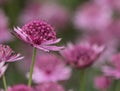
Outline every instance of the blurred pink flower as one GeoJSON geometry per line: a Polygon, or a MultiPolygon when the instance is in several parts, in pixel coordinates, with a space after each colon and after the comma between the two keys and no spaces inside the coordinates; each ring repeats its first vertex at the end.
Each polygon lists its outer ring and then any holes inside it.
{"type": "Polygon", "coordinates": [[[82,43],[75,45],[69,43],[67,47],[62,51],[61,50],[61,54],[66,60],[66,61],[72,65],[77,68],[85,68],[93,64],[98,58],[102,52],[103,52],[104,48],[103,46],[92,45],[88,43],[82,43]]]}
{"type": "Polygon", "coordinates": [[[7,91],[36,91],[31,87],[27,87],[29,86],[22,84],[18,84],[20,85],[14,85],[13,87],[9,87],[7,91]]]}
{"type": "Polygon", "coordinates": [[[114,55],[111,59],[111,64],[118,68],[119,70],[120,68],[120,53],[118,53],[114,55]]]}
{"type": "Polygon", "coordinates": [[[41,9],[39,13],[40,13],[40,18],[47,21],[51,24],[58,28],[65,27],[68,22],[69,18],[69,13],[67,9],[66,8],[54,3],[44,3],[46,4],[42,4],[41,9]]]}
{"type": "Polygon", "coordinates": [[[116,10],[120,11],[120,0],[94,0],[95,2],[103,6],[105,6],[111,8],[112,10],[116,10]]]}
{"type": "Polygon", "coordinates": [[[20,23],[23,24],[24,24],[33,20],[39,18],[39,14],[41,13],[39,13],[41,6],[41,4],[32,2],[30,5],[29,3],[25,9],[24,9],[19,18],[20,23]]]}
{"type": "Polygon", "coordinates": [[[120,79],[120,66],[119,68],[120,60],[120,53],[116,54],[111,58],[111,60],[109,64],[111,65],[106,65],[102,67],[102,71],[103,71],[105,76],[113,77],[115,79],[120,79]]]}
{"type": "Polygon", "coordinates": [[[0,20],[1,18],[0,23],[0,37],[1,35],[0,39],[0,43],[11,41],[13,39],[12,36],[8,30],[9,30],[8,27],[9,26],[8,23],[8,18],[7,17],[1,9],[0,12],[0,20]]]}
{"type": "Polygon", "coordinates": [[[104,45],[106,47],[104,51],[101,55],[102,56],[98,59],[97,63],[96,61],[95,64],[92,66],[96,67],[100,67],[108,61],[110,60],[110,56],[111,56],[117,52],[118,41],[117,43],[116,39],[114,39],[108,31],[95,31],[97,32],[86,34],[84,35],[82,41],[89,41],[90,44],[96,44],[100,46],[102,45],[103,46],[104,45]]]}
{"type": "Polygon", "coordinates": [[[44,20],[53,25],[57,28],[65,27],[68,22],[69,18],[69,14],[68,10],[64,7],[60,5],[55,3],[51,3],[47,2],[48,3],[43,3],[41,4],[37,3],[37,4],[35,3],[29,4],[26,8],[22,13],[19,20],[21,23],[25,23],[35,19],[39,19],[37,18],[44,20]]]}
{"type": "Polygon", "coordinates": [[[2,77],[2,76],[5,72],[8,66],[9,65],[5,65],[5,62],[0,62],[0,77],[2,77]]]}
{"type": "Polygon", "coordinates": [[[21,57],[21,54],[17,53],[19,54],[15,54],[15,53],[9,46],[0,44],[0,62],[12,62],[23,59],[25,57],[21,57]]]}
{"type": "Polygon", "coordinates": [[[39,56],[39,54],[36,60],[35,69],[34,67],[33,76],[33,81],[36,83],[53,82],[61,81],[65,80],[68,80],[70,78],[71,72],[71,68],[67,67],[66,66],[64,62],[58,57],[52,54],[46,54],[39,56]]]}
{"type": "Polygon", "coordinates": [[[112,21],[111,22],[106,29],[111,35],[113,38],[116,38],[116,40],[120,41],[119,39],[120,37],[120,19],[115,19],[112,21]]]}
{"type": "Polygon", "coordinates": [[[105,90],[106,89],[110,86],[111,82],[110,78],[105,76],[97,76],[94,81],[95,88],[99,89],[100,90],[105,90]]]}
{"type": "Polygon", "coordinates": [[[32,46],[45,51],[53,50],[54,51],[59,51],[59,50],[64,48],[63,46],[61,47],[54,46],[51,44],[55,44],[59,42],[60,42],[61,39],[59,38],[58,40],[56,37],[56,33],[53,27],[47,23],[43,21],[39,20],[35,20],[33,21],[32,21],[26,24],[21,28],[17,27],[18,28],[14,28],[14,31],[16,35],[17,36],[22,40],[32,45],[32,46]]]}
{"type": "Polygon", "coordinates": [[[36,87],[36,91],[65,91],[63,87],[57,83],[46,83],[42,84],[41,84],[37,86],[36,87]]]}
{"type": "Polygon", "coordinates": [[[101,5],[97,4],[93,2],[88,2],[90,3],[86,3],[79,7],[76,12],[74,19],[74,24],[76,28],[85,30],[87,31],[100,30],[100,31],[104,29],[110,22],[112,18],[111,19],[112,15],[112,11],[108,8],[104,7],[101,5]]]}

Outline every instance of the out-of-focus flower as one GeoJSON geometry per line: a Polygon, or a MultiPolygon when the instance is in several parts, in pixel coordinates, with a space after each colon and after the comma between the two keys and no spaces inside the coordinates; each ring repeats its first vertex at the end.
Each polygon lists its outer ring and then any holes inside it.
{"type": "Polygon", "coordinates": [[[41,4],[37,3],[33,3],[32,1],[32,4],[28,4],[26,8],[24,9],[19,18],[19,22],[22,24],[24,24],[35,19],[38,19],[40,15],[39,14],[41,13],[39,13],[41,6],[41,4]]]}
{"type": "Polygon", "coordinates": [[[13,39],[12,36],[8,30],[9,30],[8,27],[9,26],[8,23],[8,18],[7,18],[2,10],[0,10],[0,20],[1,18],[0,23],[0,37],[1,35],[0,39],[0,43],[11,41],[13,39]]]}
{"type": "Polygon", "coordinates": [[[66,61],[72,65],[77,68],[85,68],[93,64],[98,58],[102,52],[103,52],[104,48],[103,46],[92,45],[88,43],[82,43],[75,45],[69,43],[67,47],[62,51],[61,50],[61,54],[66,60],[66,61]]]}
{"type": "Polygon", "coordinates": [[[37,57],[35,67],[33,73],[33,81],[36,83],[52,82],[62,81],[64,80],[68,80],[70,78],[71,72],[71,68],[67,67],[66,66],[64,62],[58,57],[52,54],[44,54],[46,55],[42,55],[37,57]]]}
{"type": "Polygon", "coordinates": [[[112,65],[113,65],[119,69],[120,69],[120,53],[119,53],[115,55],[111,58],[111,61],[112,65]]]}
{"type": "Polygon", "coordinates": [[[49,22],[49,23],[53,25],[57,28],[59,28],[63,27],[61,28],[65,27],[69,19],[69,14],[67,10],[63,7],[57,4],[53,3],[45,3],[47,4],[43,4],[41,7],[40,14],[40,18],[45,20],[49,22]]]}
{"type": "Polygon", "coordinates": [[[13,87],[9,87],[7,91],[36,91],[31,87],[27,87],[29,86],[22,84],[18,84],[20,85],[14,85],[13,87]]]}
{"type": "Polygon", "coordinates": [[[104,90],[108,88],[109,87],[111,83],[111,79],[109,77],[103,76],[97,76],[94,81],[95,88],[100,90],[104,90]]]}
{"type": "Polygon", "coordinates": [[[120,66],[119,68],[120,60],[120,52],[119,54],[115,54],[111,59],[111,62],[109,64],[111,65],[107,66],[109,65],[105,66],[103,66],[102,68],[102,72],[103,71],[105,76],[112,77],[115,79],[120,79],[120,66]]]}
{"type": "Polygon", "coordinates": [[[96,63],[92,66],[96,67],[100,67],[108,61],[110,60],[110,56],[111,56],[117,52],[117,49],[116,49],[118,45],[118,43],[115,38],[114,39],[112,35],[111,37],[111,34],[107,31],[95,31],[97,32],[87,34],[86,36],[86,33],[83,37],[82,41],[89,41],[90,44],[97,44],[99,46],[104,45],[106,47],[104,51],[101,55],[101,57],[97,60],[99,61],[95,62],[96,63]]]}
{"type": "Polygon", "coordinates": [[[23,59],[23,57],[20,57],[22,56],[18,53],[19,54],[13,54],[15,53],[9,46],[0,44],[0,62],[12,62],[23,59]]]}
{"type": "Polygon", "coordinates": [[[112,10],[116,10],[120,11],[120,0],[94,0],[95,2],[103,6],[105,6],[111,8],[112,10]]]}
{"type": "Polygon", "coordinates": [[[112,14],[111,10],[108,8],[104,7],[101,5],[91,2],[87,3],[86,3],[79,7],[75,15],[74,22],[75,27],[79,29],[82,29],[87,31],[100,30],[100,31],[102,30],[110,23],[112,14]]]}
{"type": "Polygon", "coordinates": [[[53,25],[57,28],[65,27],[69,19],[69,14],[67,9],[58,4],[54,3],[48,3],[38,4],[34,3],[33,5],[33,2],[31,6],[31,4],[26,7],[26,8],[21,15],[19,20],[20,20],[21,23],[25,23],[32,20],[40,18],[38,19],[40,19],[44,20],[53,25]]]}
{"type": "Polygon", "coordinates": [[[36,87],[36,91],[65,91],[63,87],[57,83],[46,83],[42,84],[41,84],[37,86],[36,87]]]}
{"type": "Polygon", "coordinates": [[[54,51],[59,51],[59,50],[64,48],[65,47],[60,47],[54,46],[51,44],[55,44],[59,42],[60,42],[61,39],[59,38],[58,40],[56,37],[56,33],[53,27],[47,23],[43,21],[39,20],[36,20],[32,21],[26,24],[21,28],[17,27],[18,28],[14,28],[14,31],[17,36],[22,40],[32,45],[32,46],[45,51],[53,50],[54,51]]]}
{"type": "Polygon", "coordinates": [[[113,38],[116,38],[116,40],[120,41],[119,39],[120,37],[120,19],[115,19],[112,21],[111,22],[107,28],[106,30],[110,33],[113,38]]]}
{"type": "Polygon", "coordinates": [[[5,72],[8,66],[9,65],[5,65],[5,62],[0,62],[0,77],[2,77],[2,76],[5,72]]]}

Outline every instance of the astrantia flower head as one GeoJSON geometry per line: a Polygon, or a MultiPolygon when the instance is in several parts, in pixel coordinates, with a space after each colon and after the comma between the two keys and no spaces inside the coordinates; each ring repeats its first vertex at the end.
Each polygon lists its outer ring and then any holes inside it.
{"type": "Polygon", "coordinates": [[[18,52],[18,54],[14,54],[14,52],[9,46],[0,44],[0,62],[4,62],[2,61],[7,62],[11,62],[23,59],[23,56],[22,58],[18,52]]]}
{"type": "Polygon", "coordinates": [[[82,43],[75,45],[71,44],[67,44],[69,45],[62,51],[61,50],[61,54],[67,61],[69,63],[73,66],[77,68],[83,68],[87,67],[91,65],[95,62],[102,52],[103,52],[104,48],[103,46],[91,45],[89,43],[85,43],[81,44],[82,43]]]}
{"type": "Polygon", "coordinates": [[[42,84],[41,84],[37,86],[36,87],[36,91],[65,91],[63,87],[57,83],[46,83],[42,84]]]}
{"type": "Polygon", "coordinates": [[[33,81],[36,83],[52,82],[62,81],[64,80],[68,80],[70,78],[71,72],[71,68],[67,67],[65,63],[58,57],[54,55],[50,54],[46,54],[44,55],[38,56],[36,60],[35,67],[33,73],[33,81]]]}
{"type": "Polygon", "coordinates": [[[18,84],[20,85],[16,85],[12,87],[8,88],[8,90],[6,91],[36,91],[32,89],[34,88],[30,87],[27,87],[29,86],[22,84],[18,84]]]}
{"type": "Polygon", "coordinates": [[[5,62],[0,62],[0,77],[4,74],[8,66],[9,65],[5,65],[5,62]]]}
{"type": "Polygon", "coordinates": [[[33,21],[32,21],[26,24],[21,28],[17,27],[18,28],[14,28],[14,30],[20,39],[24,40],[25,42],[29,43],[33,46],[39,49],[46,51],[52,50],[57,51],[63,48],[64,47],[51,46],[49,45],[57,43],[62,39],[57,39],[56,37],[56,33],[53,27],[47,23],[43,21],[39,20],[35,20],[33,21]]]}

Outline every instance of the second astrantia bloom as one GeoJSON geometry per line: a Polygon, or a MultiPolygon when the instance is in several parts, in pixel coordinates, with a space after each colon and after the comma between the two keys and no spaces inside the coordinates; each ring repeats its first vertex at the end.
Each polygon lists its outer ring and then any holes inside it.
{"type": "Polygon", "coordinates": [[[43,21],[39,20],[35,20],[33,21],[32,21],[26,24],[21,28],[17,27],[18,28],[14,28],[14,30],[16,34],[16,36],[17,34],[19,38],[35,47],[42,50],[47,51],[51,50],[56,51],[60,50],[60,49],[64,47],[59,47],[51,45],[51,44],[55,44],[59,42],[60,42],[61,39],[57,39],[56,37],[56,33],[53,27],[47,23],[43,21]]]}
{"type": "Polygon", "coordinates": [[[81,43],[76,45],[70,44],[68,44],[67,48],[64,49],[66,50],[61,51],[62,56],[66,59],[68,63],[77,68],[85,68],[93,64],[98,58],[102,52],[103,52],[104,48],[103,46],[91,45],[88,43],[81,43]]]}

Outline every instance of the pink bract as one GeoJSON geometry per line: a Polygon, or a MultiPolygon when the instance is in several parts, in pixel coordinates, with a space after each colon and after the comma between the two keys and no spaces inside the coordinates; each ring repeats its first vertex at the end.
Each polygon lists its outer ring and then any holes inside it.
{"type": "Polygon", "coordinates": [[[43,21],[39,20],[35,20],[33,21],[32,21],[26,24],[21,28],[17,27],[18,28],[14,28],[14,30],[17,36],[22,40],[32,45],[32,46],[45,51],[53,50],[54,51],[60,51],[58,50],[65,48],[62,46],[63,47],[58,47],[51,44],[55,44],[59,42],[60,42],[61,39],[59,38],[58,40],[56,37],[56,33],[53,27],[47,23],[43,21]]]}
{"type": "Polygon", "coordinates": [[[5,65],[5,62],[0,62],[0,77],[2,77],[2,76],[5,72],[8,66],[9,65],[5,65]]]}

